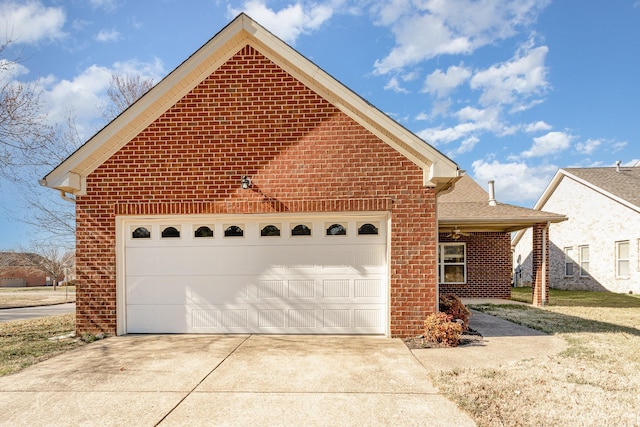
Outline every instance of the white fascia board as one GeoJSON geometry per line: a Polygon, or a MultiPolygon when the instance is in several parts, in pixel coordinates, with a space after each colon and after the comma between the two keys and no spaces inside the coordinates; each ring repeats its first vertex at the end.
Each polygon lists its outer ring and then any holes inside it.
{"type": "MultiPolygon", "coordinates": [[[[246,44],[251,45],[279,66],[292,75],[425,171],[424,176],[424,185],[435,186],[458,176],[458,165],[347,88],[292,48],[242,13],[208,42],[168,75],[146,94],[95,135],[67,159],[45,177],[48,186],[55,188],[65,180],[65,175],[71,172],[80,175],[82,181],[92,172],[191,90],[223,64],[246,44]]],[[[82,194],[84,188],[74,188],[73,194],[82,194]]]]}
{"type": "Polygon", "coordinates": [[[83,188],[83,182],[82,178],[79,174],[72,172],[68,172],[58,177],[56,181],[47,181],[43,183],[48,187],[53,188],[69,193],[76,194],[80,192],[83,188]]]}
{"type": "MultiPolygon", "coordinates": [[[[112,121],[45,177],[48,187],[60,189],[57,185],[65,180],[64,176],[70,172],[76,173],[84,179],[104,162],[149,125],[202,81],[202,76],[208,76],[237,52],[233,49],[243,43],[243,37],[233,40],[238,34],[235,28],[239,23],[234,22],[221,31],[208,43],[186,60],[140,99],[112,121]]],[[[81,195],[85,188],[72,192],[81,195]]]]}

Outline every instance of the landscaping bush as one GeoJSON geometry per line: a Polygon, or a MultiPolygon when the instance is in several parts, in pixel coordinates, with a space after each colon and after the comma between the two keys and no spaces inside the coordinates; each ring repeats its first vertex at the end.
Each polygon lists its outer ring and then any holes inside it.
{"type": "Polygon", "coordinates": [[[442,312],[438,312],[428,316],[425,321],[424,339],[428,341],[438,343],[447,346],[453,347],[458,345],[463,329],[462,325],[454,321],[453,317],[450,315],[442,312]]]}
{"type": "Polygon", "coordinates": [[[457,296],[450,294],[445,295],[441,295],[439,301],[440,307],[440,311],[449,315],[455,320],[460,320],[462,323],[463,330],[467,330],[471,313],[457,296]]]}

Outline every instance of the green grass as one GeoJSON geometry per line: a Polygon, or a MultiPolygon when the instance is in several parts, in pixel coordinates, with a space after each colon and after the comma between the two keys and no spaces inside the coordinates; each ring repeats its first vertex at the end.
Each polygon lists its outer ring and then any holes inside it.
{"type": "Polygon", "coordinates": [[[0,324],[0,376],[12,374],[29,366],[85,344],[82,340],[71,338],[53,340],[49,338],[65,335],[75,330],[75,314],[66,314],[36,319],[4,322],[0,324]]]}
{"type": "MultiPolygon", "coordinates": [[[[549,296],[549,306],[567,306],[596,307],[627,308],[640,307],[640,296],[607,292],[575,291],[566,290],[550,289],[549,296]]],[[[511,290],[511,299],[515,301],[530,303],[532,302],[532,287],[518,287],[511,290]]]]}

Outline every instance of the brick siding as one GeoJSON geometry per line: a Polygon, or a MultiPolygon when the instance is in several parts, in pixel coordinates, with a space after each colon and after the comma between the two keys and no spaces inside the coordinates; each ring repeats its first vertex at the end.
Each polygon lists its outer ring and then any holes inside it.
{"type": "Polygon", "coordinates": [[[493,232],[489,233],[472,233],[468,236],[463,236],[457,240],[449,239],[446,234],[440,234],[440,242],[466,242],[467,268],[467,284],[439,284],[439,291],[441,295],[452,293],[462,298],[500,298],[507,299],[511,297],[512,270],[511,247],[510,233],[493,232]]]}
{"type": "Polygon", "coordinates": [[[396,151],[289,75],[248,45],[238,53],[88,176],[86,194],[77,197],[77,333],[116,332],[116,271],[115,216],[121,214],[197,214],[302,212],[389,211],[392,220],[390,301],[391,335],[401,337],[420,334],[426,316],[436,309],[436,244],[435,191],[423,185],[423,171],[396,151]],[[240,177],[247,174],[253,181],[253,191],[240,190],[240,177]]]}

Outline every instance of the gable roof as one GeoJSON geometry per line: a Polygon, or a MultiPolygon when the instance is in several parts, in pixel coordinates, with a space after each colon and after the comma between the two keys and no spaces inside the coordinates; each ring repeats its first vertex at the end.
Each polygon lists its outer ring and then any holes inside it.
{"type": "MultiPolygon", "coordinates": [[[[596,168],[569,168],[559,169],[533,208],[537,210],[542,210],[545,205],[563,179],[571,179],[584,185],[592,190],[621,204],[639,213],[640,213],[640,193],[638,190],[640,187],[640,167],[598,167],[596,168]]],[[[512,243],[515,246],[523,236],[523,232],[519,232],[514,237],[512,243]]]]}
{"type": "Polygon", "coordinates": [[[439,195],[438,200],[438,223],[440,232],[448,232],[456,228],[465,231],[489,231],[510,232],[528,228],[537,223],[544,223],[549,222],[556,223],[566,220],[567,216],[498,202],[494,205],[489,205],[489,194],[469,176],[465,175],[455,185],[454,189],[450,193],[439,195]]]}
{"type": "Polygon", "coordinates": [[[568,178],[578,182],[593,190],[626,206],[640,213],[640,167],[598,167],[596,168],[565,168],[558,171],[536,204],[534,208],[542,208],[546,203],[557,187],[564,178],[568,178]]]}
{"type": "Polygon", "coordinates": [[[209,76],[246,45],[250,45],[281,68],[410,160],[424,171],[423,184],[434,187],[439,191],[452,185],[459,176],[457,164],[433,147],[377,109],[246,15],[242,13],[136,102],[96,134],[52,171],[42,179],[43,185],[65,192],[82,195],[86,189],[85,178],[196,86],[209,76]]]}

